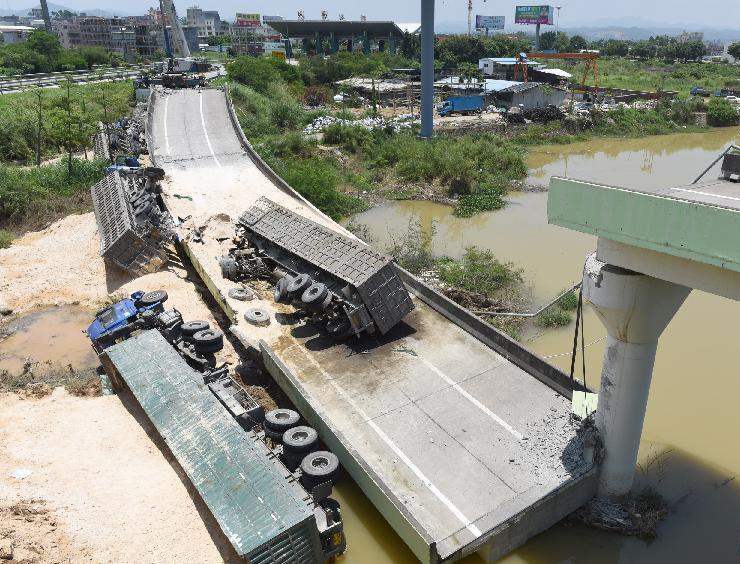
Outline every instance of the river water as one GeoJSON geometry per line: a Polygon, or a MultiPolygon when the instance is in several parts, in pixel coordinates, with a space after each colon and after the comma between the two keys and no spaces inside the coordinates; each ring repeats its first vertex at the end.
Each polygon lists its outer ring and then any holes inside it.
{"type": "MultiPolygon", "coordinates": [[[[733,355],[739,341],[740,303],[694,290],[660,339],[641,445],[638,482],[656,487],[670,501],[670,516],[660,525],[658,538],[649,542],[567,524],[558,524],[504,559],[508,563],[593,562],[740,562],[740,481],[733,478],[740,473],[740,408],[740,369],[733,355]]],[[[453,217],[449,207],[428,202],[390,202],[354,217],[354,223],[365,226],[372,241],[382,247],[404,232],[412,220],[428,232],[434,227],[434,253],[458,257],[471,245],[492,250],[499,259],[510,261],[523,268],[534,303],[542,303],[580,278],[585,257],[595,248],[595,238],[546,224],[547,192],[512,193],[505,209],[464,219],[453,217]]],[[[530,184],[547,185],[554,174],[610,184],[637,187],[689,184],[730,142],[740,142],[740,130],[733,128],[708,132],[630,139],[600,139],[568,145],[535,147],[529,151],[530,184]]],[[[398,542],[350,485],[346,513],[361,508],[357,516],[364,521],[362,528],[347,535],[354,549],[345,557],[347,562],[412,562],[407,551],[397,549],[398,542]]],[[[574,325],[545,331],[529,327],[522,338],[525,345],[564,370],[569,370],[574,325]]],[[[584,319],[587,348],[586,363],[588,384],[598,387],[605,331],[588,307],[584,319]]]]}

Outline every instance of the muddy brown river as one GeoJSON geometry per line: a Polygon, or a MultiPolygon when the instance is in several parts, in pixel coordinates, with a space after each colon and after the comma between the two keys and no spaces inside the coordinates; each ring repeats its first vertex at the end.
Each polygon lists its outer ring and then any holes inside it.
{"type": "MultiPolygon", "coordinates": [[[[538,563],[571,562],[596,563],[661,562],[740,562],[740,484],[735,478],[740,472],[740,369],[734,356],[739,337],[740,303],[694,290],[664,333],[658,351],[640,451],[638,483],[655,486],[670,502],[670,514],[660,526],[658,538],[649,542],[563,523],[543,533],[503,560],[507,563],[538,563]]],[[[498,257],[522,267],[535,303],[542,303],[581,277],[584,259],[595,247],[595,238],[546,224],[547,193],[511,193],[507,208],[466,219],[454,218],[449,207],[427,202],[391,202],[354,217],[354,223],[366,226],[373,241],[383,247],[406,230],[410,221],[418,221],[427,233],[434,226],[434,252],[458,257],[471,245],[493,250],[498,257]]],[[[638,188],[690,183],[730,142],[740,143],[740,129],[732,128],[699,133],[631,139],[602,139],[569,145],[534,147],[528,158],[531,184],[547,185],[552,174],[638,188]]],[[[522,337],[524,344],[567,372],[569,368],[574,325],[546,330],[530,327],[522,337]]],[[[387,544],[391,537],[380,543],[374,526],[367,526],[365,536],[352,536],[353,551],[345,559],[352,562],[408,561],[405,551],[400,558],[387,544]]],[[[586,355],[588,384],[598,386],[605,330],[589,309],[585,317],[586,355]]]]}

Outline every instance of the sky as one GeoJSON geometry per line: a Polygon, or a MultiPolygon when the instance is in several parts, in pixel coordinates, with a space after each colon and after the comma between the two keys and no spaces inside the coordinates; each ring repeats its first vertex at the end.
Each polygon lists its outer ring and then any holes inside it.
{"type": "MultiPolygon", "coordinates": [[[[739,0],[703,0],[699,2],[684,0],[560,0],[561,7],[559,24],[564,27],[573,26],[613,24],[617,19],[628,25],[685,25],[689,30],[691,25],[727,28],[740,28],[740,20],[731,6],[737,7],[739,0]],[[736,16],[731,16],[728,12],[734,12],[736,16]]],[[[235,12],[252,12],[295,18],[298,10],[303,8],[307,19],[319,19],[322,8],[327,10],[331,19],[343,13],[347,19],[359,19],[360,15],[366,15],[369,20],[393,20],[399,22],[419,22],[420,0],[381,0],[348,2],[339,0],[192,0],[174,0],[179,14],[184,16],[187,7],[196,4],[202,8],[218,10],[224,19],[232,19],[235,12]]],[[[158,0],[129,0],[123,3],[106,0],[50,0],[55,3],[79,10],[96,8],[112,10],[123,10],[129,13],[144,13],[149,6],[158,5],[158,0]]],[[[514,6],[518,4],[534,4],[538,2],[511,2],[496,0],[474,0],[474,14],[506,16],[507,26],[513,22],[514,6]]],[[[467,18],[467,0],[436,0],[436,18],[438,22],[465,22],[467,18]]],[[[23,8],[33,4],[35,0],[0,0],[0,6],[4,3],[13,8],[23,8]]]]}

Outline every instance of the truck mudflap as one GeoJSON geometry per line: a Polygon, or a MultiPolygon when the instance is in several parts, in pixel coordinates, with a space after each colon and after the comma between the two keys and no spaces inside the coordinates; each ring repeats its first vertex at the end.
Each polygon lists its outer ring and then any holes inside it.
{"type": "Polygon", "coordinates": [[[144,169],[143,173],[125,176],[113,171],[91,188],[91,192],[95,215],[100,235],[100,255],[107,261],[137,275],[141,275],[158,270],[168,260],[163,246],[173,239],[173,224],[171,216],[163,210],[155,193],[155,187],[150,178],[145,177],[146,171],[152,169],[144,169]]]}

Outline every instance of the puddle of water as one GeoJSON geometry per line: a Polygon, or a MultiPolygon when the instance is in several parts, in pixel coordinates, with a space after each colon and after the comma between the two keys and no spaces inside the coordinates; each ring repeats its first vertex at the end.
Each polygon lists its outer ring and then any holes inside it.
{"type": "Polygon", "coordinates": [[[21,373],[26,362],[51,363],[57,366],[66,366],[70,363],[74,369],[82,370],[97,367],[98,361],[83,330],[88,326],[94,314],[87,309],[71,306],[65,306],[38,311],[10,321],[0,326],[3,333],[11,333],[8,337],[0,341],[0,371],[6,370],[12,374],[21,373]]]}
{"type": "MultiPolygon", "coordinates": [[[[536,537],[503,561],[509,563],[590,562],[738,562],[740,519],[740,479],[721,485],[725,479],[740,473],[740,449],[736,448],[740,414],[736,405],[740,392],[740,380],[732,352],[736,347],[740,303],[693,290],[660,340],[640,448],[643,461],[658,443],[678,450],[657,488],[672,501],[689,494],[660,527],[659,538],[651,543],[563,523],[536,537]]],[[[464,219],[453,217],[449,207],[427,202],[391,202],[354,217],[355,223],[366,226],[374,244],[385,248],[393,235],[401,236],[411,220],[418,221],[427,234],[435,224],[434,253],[458,257],[471,245],[492,250],[500,259],[510,261],[524,269],[524,277],[531,283],[534,302],[541,303],[581,277],[584,259],[595,247],[594,237],[546,224],[547,193],[512,193],[505,209],[464,219]]],[[[622,140],[597,140],[565,146],[535,148],[529,158],[533,183],[547,184],[550,175],[564,175],[611,184],[641,187],[687,184],[730,143],[740,140],[740,129],[732,128],[703,133],[622,140]]],[[[563,370],[569,370],[574,324],[525,336],[526,346],[542,356],[558,355],[547,360],[563,370]]],[[[588,383],[597,387],[605,344],[601,341],[589,347],[586,356],[588,383]]],[[[588,306],[585,313],[585,337],[587,343],[601,339],[606,332],[588,306]]]]}

